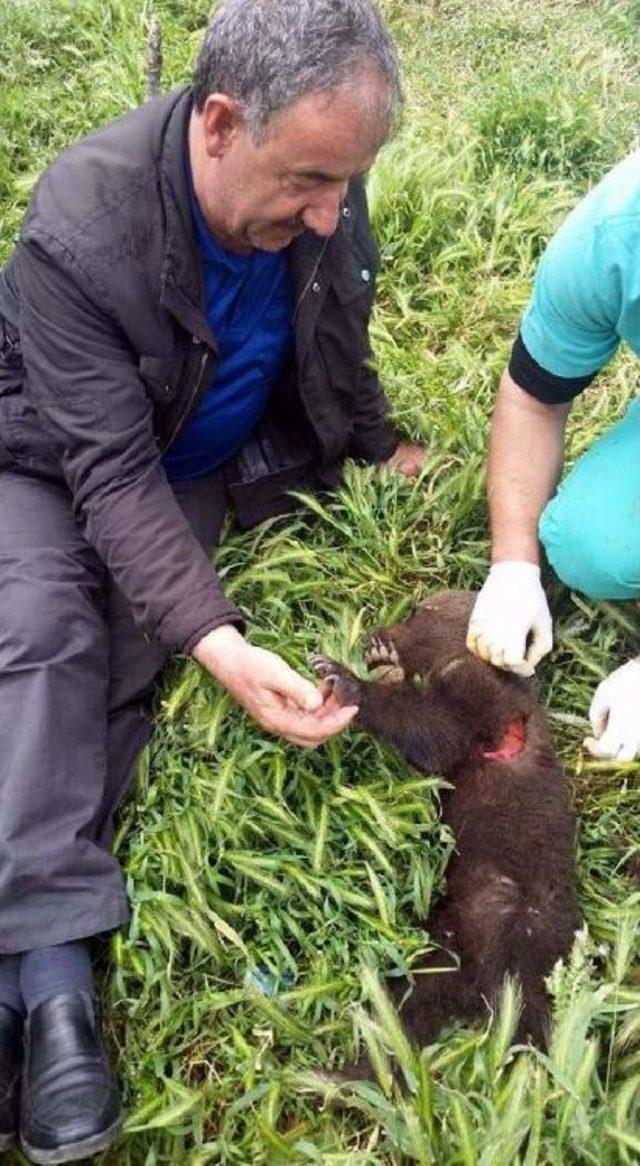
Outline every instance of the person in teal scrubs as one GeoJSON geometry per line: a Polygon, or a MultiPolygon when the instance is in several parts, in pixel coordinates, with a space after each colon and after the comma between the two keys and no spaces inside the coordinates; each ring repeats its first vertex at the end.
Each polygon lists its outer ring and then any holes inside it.
{"type": "MultiPolygon", "coordinates": [[[[483,659],[522,674],[529,674],[552,645],[552,621],[540,580],[539,547],[541,542],[552,567],[566,585],[595,599],[640,600],[640,400],[636,396],[625,413],[577,462],[556,490],[563,464],[565,427],[572,401],[592,383],[623,341],[640,356],[640,150],[617,164],[574,210],[553,237],[539,265],[531,298],[499,389],[492,426],[489,466],[489,496],[492,531],[492,566],[475,606],[469,626],[468,647],[483,659]]],[[[593,734],[584,743],[594,756],[629,761],[640,756],[640,656],[621,665],[598,686],[589,711],[593,734]]]]}

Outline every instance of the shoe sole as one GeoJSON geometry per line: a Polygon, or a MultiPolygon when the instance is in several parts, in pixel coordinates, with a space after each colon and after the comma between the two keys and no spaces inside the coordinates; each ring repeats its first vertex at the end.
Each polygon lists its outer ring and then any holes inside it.
{"type": "Polygon", "coordinates": [[[123,1125],[123,1118],[119,1117],[110,1127],[101,1133],[88,1138],[51,1149],[32,1147],[22,1136],[20,1142],[21,1148],[27,1157],[38,1166],[54,1166],[58,1164],[81,1160],[86,1157],[99,1153],[113,1144],[121,1134],[123,1125]]]}

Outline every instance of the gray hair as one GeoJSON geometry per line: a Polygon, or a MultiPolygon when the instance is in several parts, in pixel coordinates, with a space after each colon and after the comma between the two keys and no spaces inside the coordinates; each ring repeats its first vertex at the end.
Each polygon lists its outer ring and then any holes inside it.
{"type": "Polygon", "coordinates": [[[256,141],[263,135],[269,119],[307,94],[333,91],[361,84],[363,71],[376,72],[385,84],[384,104],[376,112],[381,123],[380,139],[386,138],[395,127],[403,100],[396,47],[372,0],[223,0],[207,31],[194,73],[194,103],[200,113],[209,93],[225,93],[239,102],[247,128],[256,141]]]}

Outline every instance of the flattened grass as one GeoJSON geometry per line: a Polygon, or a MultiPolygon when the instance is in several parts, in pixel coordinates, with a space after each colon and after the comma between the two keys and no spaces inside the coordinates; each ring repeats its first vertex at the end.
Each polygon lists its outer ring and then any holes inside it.
{"type": "MultiPolygon", "coordinates": [[[[557,648],[541,669],[541,684],[575,794],[580,898],[587,930],[551,983],[557,1021],[549,1056],[511,1047],[519,999],[507,984],[501,1007],[486,1030],[453,1030],[419,1056],[407,1048],[384,992],[383,980],[408,973],[429,941],[419,925],[440,887],[452,841],[438,820],[438,780],[412,773],[391,754],[353,732],[309,755],[264,737],[191,662],[173,661],[158,699],[156,736],[122,815],[116,845],[126,867],[133,912],[129,930],[113,937],[102,966],[110,1029],[130,1112],[124,1144],[104,1157],[112,1166],[221,1163],[440,1164],[633,1163],[639,1159],[640,1043],[638,765],[618,767],[586,761],[580,750],[590,693],[599,679],[637,647],[640,619],[634,606],[589,603],[550,580],[557,648]],[[358,1040],[365,1043],[377,1069],[377,1082],[339,1087],[322,1074],[354,1059],[358,1040]]],[[[488,554],[484,482],[485,443],[493,393],[523,306],[536,258],[568,207],[633,143],[638,115],[638,5],[460,0],[385,0],[406,65],[408,109],[402,136],[385,151],[370,179],[371,206],[382,257],[373,341],[396,415],[405,432],[430,444],[429,464],[418,484],[350,466],[343,491],[332,500],[305,499],[301,512],[244,535],[231,528],[216,560],[230,594],[246,610],[252,639],[305,670],[310,653],[325,649],[358,666],[364,629],[401,617],[417,597],[438,587],[479,585],[488,554]]],[[[0,14],[0,224],[3,254],[7,255],[31,186],[43,164],[70,140],[143,99],[145,36],[153,6],[126,0],[6,0],[0,14]]],[[[624,354],[574,409],[569,456],[577,455],[625,404],[636,374],[624,354]]],[[[200,37],[208,5],[162,0],[167,85],[183,81],[200,37]]]]}

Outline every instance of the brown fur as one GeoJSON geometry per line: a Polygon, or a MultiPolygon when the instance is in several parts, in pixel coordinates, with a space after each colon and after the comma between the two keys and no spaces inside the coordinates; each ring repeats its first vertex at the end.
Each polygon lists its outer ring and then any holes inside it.
{"type": "Polygon", "coordinates": [[[401,1012],[407,1029],[417,1044],[429,1043],[447,1019],[485,1017],[509,972],[520,981],[524,1006],[517,1036],[545,1045],[548,1026],[548,1006],[543,979],[569,949],[578,920],[573,891],[573,824],[565,775],[554,752],[532,682],[483,663],[464,648],[474,596],[465,592],[442,592],[424,601],[405,622],[374,634],[368,662],[375,675],[385,651],[397,667],[388,670],[390,682],[362,681],[335,662],[320,658],[315,662],[319,674],[331,680],[338,702],[359,705],[358,726],[391,744],[419,771],[442,773],[453,786],[442,798],[443,816],[455,835],[456,849],[447,871],[447,892],[424,924],[437,950],[429,955],[401,1012]],[[506,726],[518,716],[526,720],[526,739],[523,750],[512,760],[488,760],[479,754],[501,747],[506,726]],[[438,967],[452,970],[428,973],[438,967]]]}

